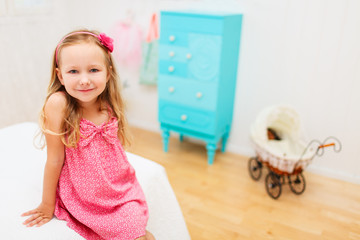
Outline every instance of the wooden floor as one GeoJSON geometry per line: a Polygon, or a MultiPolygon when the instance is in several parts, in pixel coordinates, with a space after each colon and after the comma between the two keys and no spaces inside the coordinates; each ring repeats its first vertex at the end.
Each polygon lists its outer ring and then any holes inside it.
{"type": "Polygon", "coordinates": [[[205,146],[187,141],[181,142],[176,138],[171,138],[168,153],[163,152],[160,134],[132,127],[133,143],[128,151],[150,159],[164,166],[167,172],[169,180],[173,188],[183,212],[192,240],[251,239],[360,239],[360,185],[345,182],[309,173],[305,171],[306,189],[302,195],[296,195],[291,192],[288,185],[284,185],[279,199],[273,200],[267,195],[264,182],[265,170],[260,180],[256,182],[250,178],[247,166],[248,158],[230,153],[217,153],[213,166],[207,166],[205,146]]]}

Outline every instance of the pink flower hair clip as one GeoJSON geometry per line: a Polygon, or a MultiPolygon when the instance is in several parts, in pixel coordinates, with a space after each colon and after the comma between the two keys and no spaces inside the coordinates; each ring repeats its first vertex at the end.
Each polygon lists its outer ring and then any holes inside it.
{"type": "Polygon", "coordinates": [[[98,37],[99,40],[102,44],[103,45],[110,51],[108,52],[113,52],[113,39],[109,37],[104,33],[100,33],[98,37]]]}
{"type": "Polygon", "coordinates": [[[58,63],[58,51],[59,47],[64,40],[68,37],[77,34],[86,34],[91,35],[95,37],[99,40],[101,44],[107,48],[110,53],[113,52],[113,40],[112,38],[107,36],[105,33],[101,33],[98,35],[94,34],[90,32],[82,31],[78,31],[80,32],[74,32],[67,35],[59,42],[56,48],[55,57],[57,65],[58,63]]]}

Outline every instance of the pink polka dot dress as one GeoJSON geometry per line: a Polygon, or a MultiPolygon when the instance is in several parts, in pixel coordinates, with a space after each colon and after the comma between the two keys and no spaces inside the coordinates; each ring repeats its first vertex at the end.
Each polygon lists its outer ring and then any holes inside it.
{"type": "Polygon", "coordinates": [[[57,191],[55,211],[55,216],[59,219],[67,221],[67,225],[85,238],[91,240],[99,239],[124,240],[132,240],[144,235],[148,217],[148,209],[143,192],[136,178],[134,169],[129,163],[123,148],[117,137],[118,124],[117,119],[113,117],[109,121],[98,126],[85,119],[81,119],[80,126],[81,137],[76,148],[66,148],[65,161],[60,176],[57,191]]]}

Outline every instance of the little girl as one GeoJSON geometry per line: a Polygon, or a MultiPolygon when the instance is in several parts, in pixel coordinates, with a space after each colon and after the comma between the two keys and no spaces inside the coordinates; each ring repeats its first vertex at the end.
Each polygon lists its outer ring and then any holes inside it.
{"type": "Polygon", "coordinates": [[[111,54],[113,49],[112,40],[104,34],[85,30],[72,32],[64,37],[57,46],[54,55],[51,80],[48,89],[48,93],[41,115],[41,123],[47,146],[47,161],[45,166],[42,202],[36,209],[26,212],[21,216],[29,216],[23,224],[30,226],[40,226],[50,221],[54,215],[59,219],[67,221],[67,225],[87,239],[111,239],[132,240],[136,239],[149,240],[154,238],[146,229],[148,218],[148,209],[143,192],[136,178],[134,170],[128,162],[122,144],[128,144],[128,139],[126,133],[126,122],[123,111],[124,107],[123,101],[118,88],[118,78],[111,54]]]}

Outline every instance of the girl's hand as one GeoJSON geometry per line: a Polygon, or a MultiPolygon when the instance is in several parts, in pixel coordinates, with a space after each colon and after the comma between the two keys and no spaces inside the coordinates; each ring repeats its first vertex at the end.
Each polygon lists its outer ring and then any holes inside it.
{"type": "Polygon", "coordinates": [[[53,217],[54,210],[54,206],[50,206],[42,203],[37,208],[27,212],[24,213],[20,216],[31,216],[22,223],[28,227],[36,226],[39,227],[50,221],[53,217]]]}

